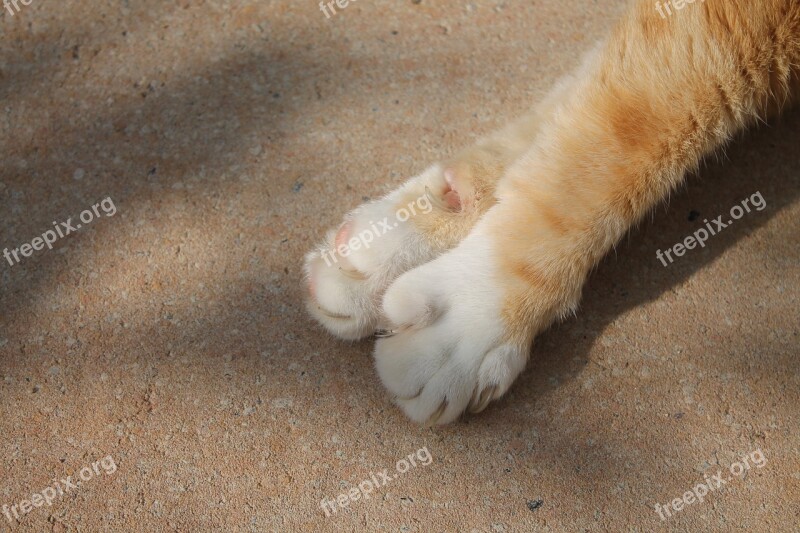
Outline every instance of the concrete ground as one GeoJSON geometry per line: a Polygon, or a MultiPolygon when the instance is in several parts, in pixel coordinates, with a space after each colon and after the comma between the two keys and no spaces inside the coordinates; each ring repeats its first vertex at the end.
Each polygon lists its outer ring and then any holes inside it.
{"type": "Polygon", "coordinates": [[[370,362],[371,342],[336,342],[305,315],[301,257],[342,214],[521,113],[572,67],[624,10],[624,0],[358,1],[327,19],[314,0],[206,1],[35,0],[0,18],[0,247],[15,249],[89,209],[88,224],[12,265],[4,258],[0,271],[0,495],[2,531],[800,531],[800,326],[800,202],[800,112],[748,134],[707,165],[606,259],[590,278],[580,312],[538,338],[530,366],[507,397],[480,415],[445,428],[425,429],[408,422],[383,391],[370,362]],[[655,256],[759,191],[767,208],[754,211],[665,269],[655,256]],[[320,502],[337,500],[348,504],[327,517],[320,502]],[[666,505],[691,493],[661,520],[655,504],[666,505]]]}

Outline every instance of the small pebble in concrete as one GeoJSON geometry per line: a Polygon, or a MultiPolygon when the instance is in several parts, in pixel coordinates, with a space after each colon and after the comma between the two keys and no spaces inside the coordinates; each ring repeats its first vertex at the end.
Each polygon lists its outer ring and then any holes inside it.
{"type": "Polygon", "coordinates": [[[527,502],[527,506],[532,512],[535,511],[540,508],[543,504],[543,500],[541,499],[538,499],[534,500],[528,500],[527,502]]]}

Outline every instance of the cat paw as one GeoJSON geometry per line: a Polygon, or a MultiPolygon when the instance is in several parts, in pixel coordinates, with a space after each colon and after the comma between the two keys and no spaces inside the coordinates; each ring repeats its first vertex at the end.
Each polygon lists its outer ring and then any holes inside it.
{"type": "Polygon", "coordinates": [[[308,290],[307,307],[312,316],[330,332],[340,338],[354,340],[372,335],[382,322],[381,298],[387,286],[402,273],[432,259],[442,252],[442,240],[433,238],[423,228],[437,226],[437,217],[444,217],[459,208],[459,197],[446,178],[446,173],[440,165],[434,165],[419,176],[408,181],[398,189],[381,199],[364,204],[346,216],[342,225],[336,230],[329,231],[324,242],[306,256],[304,268],[308,290]]]}
{"type": "Polygon", "coordinates": [[[453,250],[399,277],[386,291],[383,306],[387,318],[392,324],[377,342],[375,352],[376,367],[380,378],[397,403],[412,420],[431,425],[451,422],[467,411],[476,413],[507,392],[512,383],[525,367],[530,349],[528,344],[513,341],[503,312],[505,292],[489,236],[476,231],[453,250]]]}

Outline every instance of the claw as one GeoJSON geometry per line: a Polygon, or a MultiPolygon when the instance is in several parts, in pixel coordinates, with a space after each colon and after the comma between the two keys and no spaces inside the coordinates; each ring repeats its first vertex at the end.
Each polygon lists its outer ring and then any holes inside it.
{"type": "Polygon", "coordinates": [[[362,281],[368,278],[366,275],[356,270],[349,270],[339,267],[340,272],[344,275],[354,280],[358,281],[362,281]]]}
{"type": "Polygon", "coordinates": [[[336,319],[350,319],[353,317],[346,315],[335,314],[328,311],[317,305],[317,309],[323,314],[331,318],[336,319]]]}
{"type": "Polygon", "coordinates": [[[374,336],[377,338],[390,338],[411,328],[408,324],[394,329],[386,329],[384,328],[376,329],[374,336]]]}
{"type": "Polygon", "coordinates": [[[493,398],[493,396],[497,389],[498,385],[491,385],[483,390],[480,395],[474,394],[472,399],[468,408],[471,413],[476,414],[481,412],[486,408],[493,398]]]}
{"type": "Polygon", "coordinates": [[[415,395],[408,397],[401,396],[395,395],[391,398],[396,402],[397,400],[408,401],[413,400],[417,398],[421,395],[423,389],[421,388],[415,395]]]}
{"type": "Polygon", "coordinates": [[[437,411],[432,414],[428,419],[424,425],[428,427],[435,425],[438,420],[446,410],[448,404],[446,398],[441,404],[437,411]]]}

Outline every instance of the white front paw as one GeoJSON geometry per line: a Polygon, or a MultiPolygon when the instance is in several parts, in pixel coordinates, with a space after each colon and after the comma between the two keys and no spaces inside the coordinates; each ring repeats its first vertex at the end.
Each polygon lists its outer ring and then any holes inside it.
{"type": "Polygon", "coordinates": [[[409,417],[418,422],[430,424],[451,422],[466,410],[479,413],[491,402],[504,394],[524,368],[530,347],[515,345],[506,339],[506,327],[502,319],[503,288],[498,281],[494,254],[490,247],[490,238],[476,231],[455,249],[433,261],[402,275],[386,291],[383,308],[392,328],[377,342],[375,353],[377,371],[382,381],[409,417]]]}
{"type": "Polygon", "coordinates": [[[381,321],[381,298],[388,284],[402,273],[434,257],[438,252],[418,230],[414,218],[426,216],[436,207],[429,196],[447,189],[441,167],[434,166],[385,197],[361,206],[348,215],[338,230],[329,232],[324,243],[307,255],[304,267],[310,295],[307,304],[310,313],[329,331],[340,338],[353,340],[372,335],[381,321]]]}

